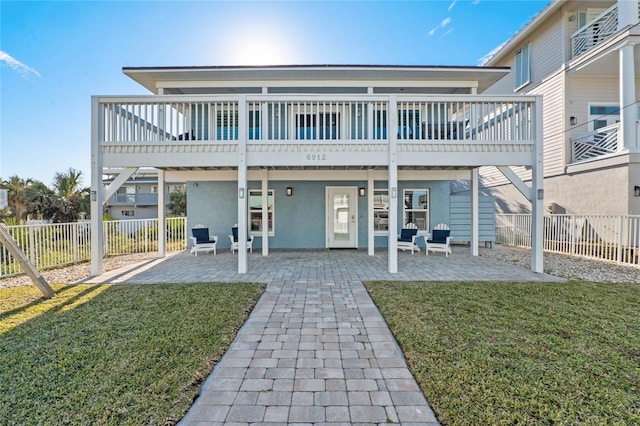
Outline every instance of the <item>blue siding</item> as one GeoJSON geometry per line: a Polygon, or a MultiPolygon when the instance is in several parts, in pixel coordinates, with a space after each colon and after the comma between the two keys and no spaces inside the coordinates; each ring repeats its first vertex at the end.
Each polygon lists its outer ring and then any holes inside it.
{"type": "MultiPolygon", "coordinates": [[[[471,209],[470,196],[465,195],[450,196],[451,223],[450,224],[453,240],[457,242],[462,241],[470,241],[471,237],[471,209]]],[[[479,195],[479,241],[491,242],[495,242],[496,238],[496,217],[495,200],[493,196],[479,195]]]]}
{"type": "MultiPolygon", "coordinates": [[[[268,186],[270,190],[274,190],[275,218],[275,235],[269,238],[269,248],[325,248],[326,228],[325,210],[326,196],[325,187],[330,186],[349,186],[366,187],[366,181],[270,181],[268,186]],[[288,197],[285,193],[286,187],[293,187],[293,196],[288,197]]],[[[198,223],[209,227],[210,233],[219,237],[218,248],[229,248],[230,244],[227,235],[231,233],[231,228],[237,221],[237,182],[196,182],[189,182],[187,186],[188,211],[187,224],[189,230],[198,223]]],[[[398,185],[398,194],[401,198],[404,189],[430,189],[430,227],[442,222],[449,223],[449,181],[400,181],[398,185]]],[[[358,197],[358,248],[367,248],[367,197],[358,197]]],[[[387,237],[375,236],[375,246],[380,247],[387,247],[387,237]]],[[[402,198],[398,204],[398,234],[402,226],[402,198]]],[[[261,181],[249,181],[248,189],[261,189],[261,181]]],[[[383,181],[375,181],[376,188],[387,188],[387,183],[383,181]]],[[[259,249],[261,245],[261,237],[255,236],[254,248],[259,249]]]]}

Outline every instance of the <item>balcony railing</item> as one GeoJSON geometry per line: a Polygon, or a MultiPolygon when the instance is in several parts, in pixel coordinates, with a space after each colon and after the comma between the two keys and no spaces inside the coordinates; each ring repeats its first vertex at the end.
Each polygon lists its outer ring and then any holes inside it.
{"type": "Polygon", "coordinates": [[[99,103],[100,144],[130,144],[139,145],[165,143],[176,145],[184,144],[219,143],[235,144],[239,138],[241,129],[250,143],[270,142],[303,143],[303,141],[384,142],[391,136],[391,127],[399,141],[473,142],[477,141],[508,142],[521,141],[532,142],[534,133],[535,99],[514,96],[465,96],[451,97],[421,96],[399,96],[396,103],[392,103],[389,97],[362,97],[346,100],[338,100],[325,97],[321,101],[301,97],[249,99],[242,106],[238,98],[190,97],[156,97],[102,98],[99,103]]]}
{"type": "Polygon", "coordinates": [[[605,11],[595,19],[571,35],[572,57],[574,58],[598,45],[605,41],[617,31],[618,27],[618,9],[616,4],[605,11]]]}
{"type": "Polygon", "coordinates": [[[584,134],[571,138],[572,150],[572,163],[593,159],[605,155],[615,153],[618,149],[620,123],[617,123],[612,125],[584,134]]]}
{"type": "Polygon", "coordinates": [[[138,205],[142,206],[149,205],[157,205],[158,199],[158,193],[135,193],[131,194],[123,193],[117,193],[109,198],[108,204],[115,205],[138,205]]]}

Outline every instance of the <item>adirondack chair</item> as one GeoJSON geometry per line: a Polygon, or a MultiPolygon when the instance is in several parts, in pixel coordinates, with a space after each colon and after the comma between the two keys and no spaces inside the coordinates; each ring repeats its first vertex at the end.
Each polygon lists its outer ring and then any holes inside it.
{"type": "Polygon", "coordinates": [[[216,248],[218,237],[209,235],[209,229],[201,225],[196,225],[192,230],[192,235],[191,239],[193,244],[190,252],[197,257],[199,251],[209,252],[213,251],[214,255],[218,254],[216,248]]]}
{"type": "Polygon", "coordinates": [[[406,251],[407,250],[411,250],[411,254],[413,255],[414,251],[421,251],[417,243],[417,236],[418,230],[417,226],[413,223],[409,222],[403,228],[400,235],[398,236],[397,247],[400,250],[406,251]]]}
{"type": "Polygon", "coordinates": [[[445,253],[445,257],[452,253],[451,250],[450,243],[452,238],[450,235],[450,231],[449,227],[445,224],[437,224],[434,228],[430,237],[428,236],[424,236],[425,246],[425,250],[427,257],[429,251],[437,252],[441,252],[445,253]]]}
{"type": "MultiPolygon", "coordinates": [[[[235,253],[236,250],[239,250],[238,233],[238,228],[239,227],[235,226],[231,228],[232,230],[232,235],[229,235],[230,240],[231,244],[231,251],[235,253]]],[[[250,235],[247,239],[246,248],[250,250],[251,254],[252,252],[252,246],[254,239],[254,235],[250,235]]]]}

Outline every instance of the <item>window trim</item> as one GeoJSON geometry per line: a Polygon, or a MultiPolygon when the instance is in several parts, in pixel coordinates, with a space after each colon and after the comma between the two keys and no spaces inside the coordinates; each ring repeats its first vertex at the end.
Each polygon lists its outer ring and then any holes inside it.
{"type": "MultiPolygon", "coordinates": [[[[267,189],[267,197],[271,196],[272,202],[271,209],[269,212],[269,204],[268,207],[268,213],[270,212],[272,217],[271,224],[271,230],[268,231],[268,236],[275,236],[275,191],[272,189],[267,189]]],[[[254,212],[262,214],[262,209],[252,209],[250,200],[252,195],[260,194],[262,196],[262,189],[249,189],[248,193],[249,201],[247,209],[249,220],[249,224],[251,224],[251,213],[254,212]]],[[[262,236],[262,231],[253,231],[249,230],[249,235],[262,236]]],[[[251,229],[251,226],[248,228],[251,229]]]]}
{"type": "Polygon", "coordinates": [[[375,226],[376,212],[387,212],[387,220],[388,220],[389,206],[388,188],[374,188],[374,200],[373,204],[374,206],[373,210],[374,218],[374,235],[387,236],[388,234],[388,222],[387,223],[387,230],[378,230],[375,226]],[[376,209],[375,205],[375,201],[376,193],[383,195],[387,195],[387,203],[386,208],[378,208],[376,209]]]}
{"type": "MultiPolygon", "coordinates": [[[[429,232],[430,220],[430,188],[407,188],[403,190],[402,205],[402,223],[403,227],[407,222],[407,212],[425,212],[425,223],[423,228],[418,227],[419,232],[422,231],[429,232]],[[414,209],[416,208],[407,209],[405,202],[406,197],[408,192],[412,192],[415,191],[426,192],[426,209],[414,209]]],[[[415,221],[412,222],[417,225],[415,221]]]]}
{"type": "Polygon", "coordinates": [[[514,91],[517,91],[521,89],[531,83],[531,44],[532,43],[528,42],[515,53],[514,62],[514,91]],[[523,70],[524,72],[523,62],[522,57],[526,57],[526,79],[522,78],[523,70]],[[526,56],[522,55],[526,52],[526,56]]]}
{"type": "MultiPolygon", "coordinates": [[[[617,109],[619,108],[619,103],[615,102],[604,102],[593,101],[587,103],[587,119],[588,125],[587,127],[589,132],[595,131],[595,120],[601,117],[605,117],[608,115],[598,114],[592,114],[591,111],[593,107],[613,107],[617,109]]],[[[618,117],[616,122],[620,122],[621,116],[621,111],[618,111],[617,117],[618,117]]],[[[611,125],[615,123],[613,123],[607,125],[611,125]]]]}

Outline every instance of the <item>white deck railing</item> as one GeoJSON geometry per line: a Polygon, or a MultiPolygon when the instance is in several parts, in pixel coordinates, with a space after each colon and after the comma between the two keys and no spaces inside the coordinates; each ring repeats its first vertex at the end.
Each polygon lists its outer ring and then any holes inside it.
{"type": "Polygon", "coordinates": [[[598,129],[598,130],[576,136],[571,138],[572,154],[572,163],[591,159],[605,155],[615,153],[618,149],[620,124],[616,123],[609,126],[598,129]]]}
{"type": "MultiPolygon", "coordinates": [[[[91,231],[89,222],[78,222],[74,223],[7,226],[6,230],[27,255],[32,263],[40,270],[58,267],[90,260],[91,231]]],[[[140,219],[136,220],[120,220],[103,222],[104,243],[104,256],[137,253],[158,251],[157,237],[158,227],[158,219],[140,219]]],[[[167,246],[167,251],[183,250],[186,246],[186,217],[166,218],[167,246]]],[[[13,258],[5,247],[0,246],[0,278],[15,275],[22,273],[19,265],[13,258]]]]}
{"type": "MultiPolygon", "coordinates": [[[[640,265],[640,216],[622,215],[545,215],[544,222],[544,250],[551,252],[567,254],[612,261],[625,264],[640,265]]],[[[498,214],[496,223],[497,243],[527,248],[531,248],[531,214],[498,214]]]]}
{"type": "Polygon", "coordinates": [[[253,142],[336,141],[384,141],[390,137],[391,114],[397,114],[397,136],[399,140],[460,141],[532,141],[534,133],[535,100],[512,96],[423,96],[409,95],[397,97],[397,105],[392,112],[389,96],[353,96],[338,100],[336,96],[326,96],[313,98],[297,96],[276,99],[264,96],[246,97],[246,105],[240,109],[239,98],[224,97],[168,96],[99,98],[100,144],[146,144],[164,142],[175,144],[201,142],[238,141],[240,126],[244,126],[248,140],[253,142]],[[240,110],[246,111],[246,116],[240,117],[240,110]]]}
{"type": "Polygon", "coordinates": [[[572,51],[572,58],[574,58],[598,45],[605,41],[617,31],[618,27],[618,11],[617,4],[614,4],[588,24],[578,30],[570,36],[572,51]]]}

